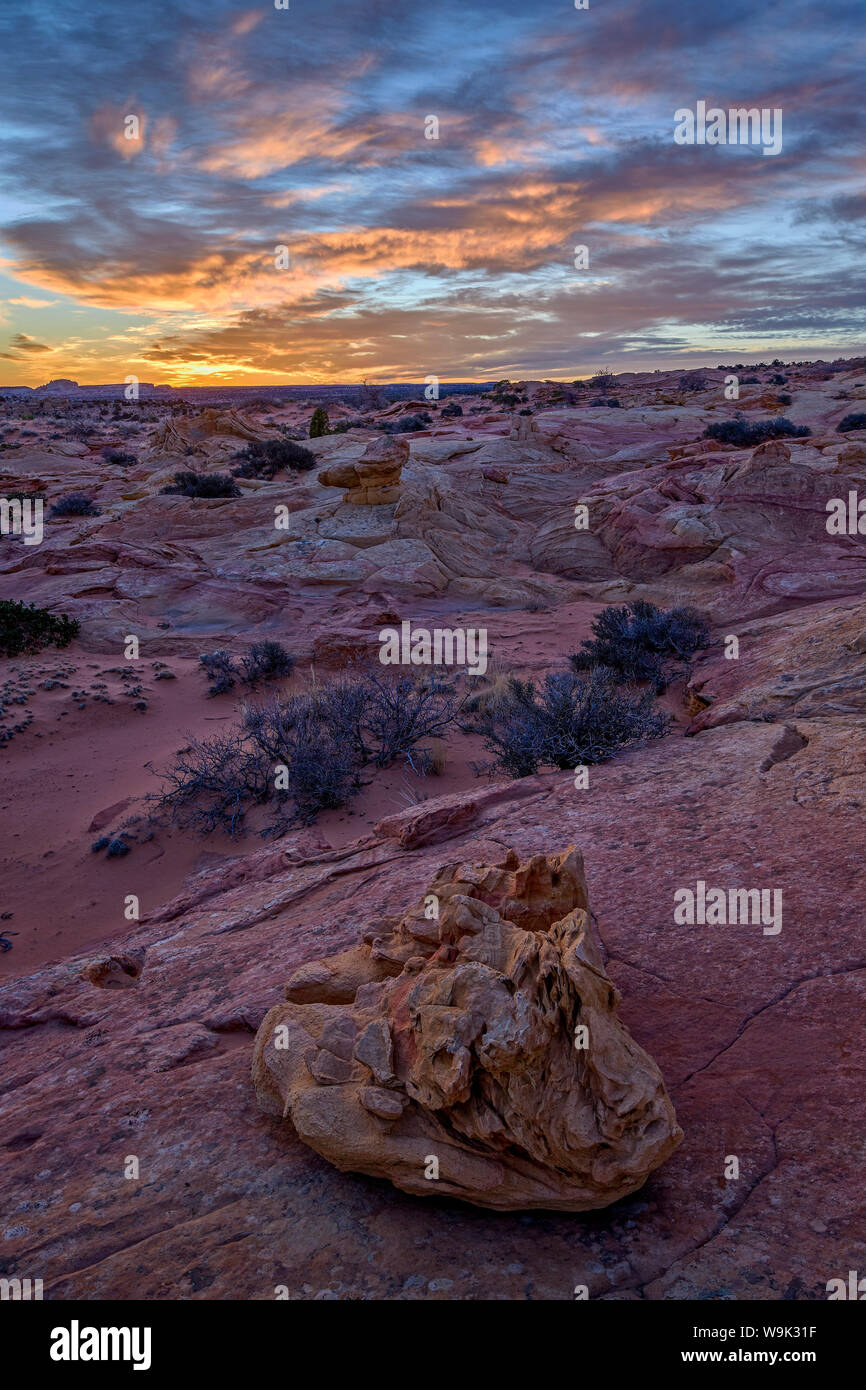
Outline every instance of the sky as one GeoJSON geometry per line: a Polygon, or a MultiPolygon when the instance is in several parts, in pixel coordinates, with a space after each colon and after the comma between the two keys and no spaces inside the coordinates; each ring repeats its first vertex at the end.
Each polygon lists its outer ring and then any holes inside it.
{"type": "Polygon", "coordinates": [[[79,0],[73,5],[5,0],[0,21],[4,75],[0,97],[0,383],[33,385],[64,376],[86,384],[125,380],[194,385],[569,378],[607,367],[617,371],[862,354],[866,279],[866,29],[863,0],[591,0],[579,10],[573,0],[297,0],[251,7],[214,0],[79,0]],[[767,156],[759,143],[676,143],[676,113],[702,102],[723,111],[743,107],[782,112],[782,151],[767,156]]]}

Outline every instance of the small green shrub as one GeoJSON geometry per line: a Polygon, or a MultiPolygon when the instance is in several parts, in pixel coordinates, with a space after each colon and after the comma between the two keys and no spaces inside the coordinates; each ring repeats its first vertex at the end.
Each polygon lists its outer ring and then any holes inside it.
{"type": "Polygon", "coordinates": [[[78,633],[80,626],[79,621],[63,614],[56,615],[47,610],[38,608],[32,604],[27,605],[20,601],[0,600],[0,656],[10,657],[33,653],[50,645],[66,647],[78,633]]]}

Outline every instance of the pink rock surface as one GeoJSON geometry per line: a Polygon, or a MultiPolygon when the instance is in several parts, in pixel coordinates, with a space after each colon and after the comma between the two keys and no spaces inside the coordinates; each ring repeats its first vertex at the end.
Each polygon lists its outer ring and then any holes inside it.
{"type": "MultiPolygon", "coordinates": [[[[88,490],[102,514],[47,524],[42,545],[0,542],[0,594],[74,614],[83,626],[71,648],[2,661],[4,721],[26,725],[4,746],[2,924],[13,949],[0,954],[0,1041],[3,1047],[3,1274],[44,1278],[47,1298],[270,1298],[283,1283],[295,1298],[567,1299],[584,1283],[592,1298],[811,1299],[862,1258],[861,1137],[866,976],[862,944],[864,538],[826,532],[826,501],[866,489],[866,435],[834,432],[866,390],[859,367],[821,380],[808,368],[790,370],[791,416],[813,435],[756,450],[732,450],[702,438],[705,425],[730,413],[718,390],[679,393],[675,374],[640,374],[618,381],[619,411],[566,406],[549,385],[528,384],[536,414],[523,430],[502,410],[410,438],[397,501],[349,509],[310,472],[243,482],[239,500],[197,501],[158,494],[185,454],[150,456],[148,435],[135,465],[113,465],[80,440],[22,439],[0,454],[3,488],[31,489],[48,500],[88,490]],[[327,959],[354,951],[365,924],[410,913],[443,865],[548,855],[579,844],[605,971],[621,995],[621,1023],[663,1075],[684,1140],[639,1189],[599,1211],[479,1211],[443,1192],[421,1200],[381,1178],[340,1171],[258,1104],[249,1077],[255,1035],[292,972],[307,971],[313,1000],[327,959]],[[486,626],[495,662],[489,679],[562,670],[602,605],[634,598],[694,603],[711,617],[713,644],[665,697],[674,721],[666,737],[593,768],[585,790],[566,771],[491,785],[474,777],[479,742],[454,740],[440,782],[386,768],[348,809],[268,843],[146,830],[144,797],[189,733],[216,733],[237,718],[239,700],[205,698],[198,653],[274,637],[300,658],[285,693],[374,654],[381,625],[486,626]],[[698,884],[782,889],[782,930],[675,921],[674,894],[698,884]],[[91,855],[89,843],[132,819],[139,837],[126,859],[91,855]],[[126,633],[140,635],[143,657],[131,672],[122,656],[126,633]],[[126,895],[140,897],[141,922],[124,920],[126,895]],[[576,503],[589,505],[589,531],[574,529],[576,503]],[[725,659],[724,637],[738,637],[738,659],[725,659]],[[287,508],[289,529],[274,527],[275,506],[287,508]]],[[[358,467],[371,432],[354,431],[309,442],[324,468],[358,467]]],[[[740,402],[749,419],[768,413],[757,387],[740,402]]],[[[212,455],[217,469],[239,442],[230,432],[212,455]]],[[[269,428],[252,416],[241,423],[256,438],[269,428]]]]}

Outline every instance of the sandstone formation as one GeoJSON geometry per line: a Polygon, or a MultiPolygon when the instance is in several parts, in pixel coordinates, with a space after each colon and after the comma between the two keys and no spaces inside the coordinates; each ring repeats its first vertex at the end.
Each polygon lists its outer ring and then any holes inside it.
{"type": "Polygon", "coordinates": [[[350,504],[368,505],[391,504],[399,500],[401,473],[409,458],[409,446],[406,440],[397,436],[384,435],[371,441],[360,459],[355,462],[332,465],[319,470],[318,479],[323,486],[345,488],[344,501],[350,504]]]}
{"type": "Polygon", "coordinates": [[[280,437],[279,431],[247,420],[238,411],[207,408],[195,416],[168,416],[155,431],[150,440],[152,456],[185,454],[189,449],[213,457],[237,451],[245,441],[275,439],[280,437]]]}
{"type": "Polygon", "coordinates": [[[382,920],[365,933],[365,945],[300,969],[286,985],[286,1003],[272,1008],[259,1029],[253,1073],[260,1102],[273,1114],[290,1117],[299,1136],[338,1167],[385,1178],[416,1195],[452,1195],[489,1208],[583,1210],[603,1207],[633,1192],[676,1148],[682,1136],[658,1068],[618,1021],[618,994],[607,976],[593,935],[581,856],[572,845],[565,853],[520,860],[512,850],[496,866],[450,864],[438,872],[419,906],[396,921],[382,920]],[[435,1180],[427,1168],[432,1158],[438,1166],[435,1180]]]}

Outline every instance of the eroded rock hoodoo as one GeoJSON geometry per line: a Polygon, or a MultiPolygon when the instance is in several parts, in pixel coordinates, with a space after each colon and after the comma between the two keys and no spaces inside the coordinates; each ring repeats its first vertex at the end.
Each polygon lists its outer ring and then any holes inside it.
{"type": "Polygon", "coordinates": [[[617,1018],[618,993],[606,975],[591,924],[582,857],[573,846],[561,854],[537,855],[522,864],[513,850],[497,865],[450,864],[439,871],[417,909],[372,923],[358,947],[301,968],[287,983],[284,1002],[270,1010],[258,1031],[252,1075],[264,1109],[291,1119],[300,1138],[339,1168],[385,1178],[415,1195],[452,1195],[484,1207],[583,1210],[603,1207],[633,1192],[675,1150],[682,1136],[659,1069],[617,1018]]]}
{"type": "Polygon", "coordinates": [[[316,476],[322,485],[346,488],[343,500],[347,503],[365,505],[390,504],[399,500],[402,468],[409,460],[409,444],[403,439],[392,436],[383,436],[372,441],[367,447],[363,456],[357,461],[331,465],[320,470],[316,476]]]}

